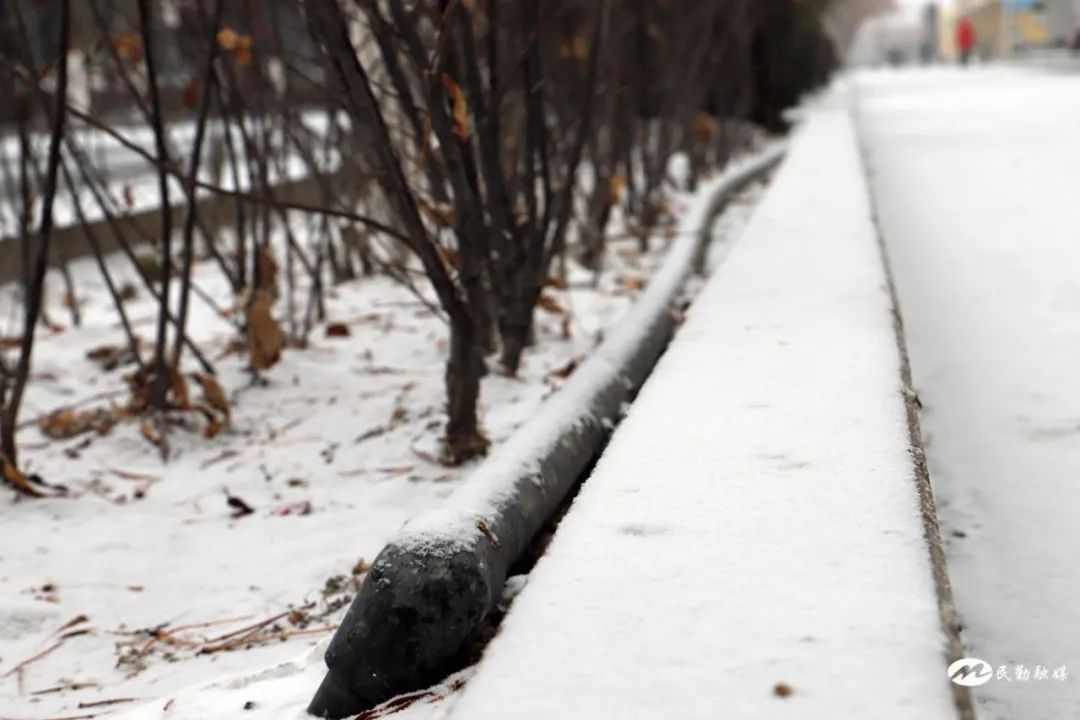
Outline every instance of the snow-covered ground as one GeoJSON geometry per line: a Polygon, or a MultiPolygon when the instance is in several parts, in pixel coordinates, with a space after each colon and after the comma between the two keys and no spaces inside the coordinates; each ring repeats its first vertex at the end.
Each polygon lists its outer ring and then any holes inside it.
{"type": "MultiPolygon", "coordinates": [[[[0,504],[0,718],[92,717],[148,703],[137,715],[198,719],[233,717],[251,701],[251,717],[267,720],[299,715],[324,672],[318,642],[327,639],[369,561],[406,519],[441,502],[470,468],[450,469],[435,462],[442,413],[445,328],[408,290],[382,277],[348,282],[329,291],[329,321],[346,325],[348,337],[329,336],[324,325],[317,326],[306,349],[289,349],[261,384],[252,384],[240,358],[224,356],[236,333],[229,322],[196,297],[190,323],[196,340],[214,358],[233,409],[232,430],[208,441],[199,434],[200,420],[172,431],[172,458],[164,464],[133,422],[65,441],[46,440],[32,425],[20,433],[24,462],[47,481],[68,486],[69,498],[12,502],[0,504]]],[[[528,352],[518,379],[492,374],[483,382],[482,413],[486,430],[497,445],[528,417],[629,308],[671,240],[658,236],[649,255],[640,255],[635,238],[617,235],[597,288],[591,275],[571,264],[568,290],[550,289],[555,313],[539,314],[539,344],[528,352]]],[[[85,325],[41,333],[24,417],[33,418],[68,404],[93,399],[88,407],[125,399],[121,370],[104,371],[85,356],[88,350],[123,340],[102,283],[89,260],[72,263],[85,325]]],[[[195,280],[224,309],[234,302],[214,265],[202,263],[195,280]]],[[[148,338],[153,330],[153,307],[145,292],[125,305],[138,333],[148,338]]],[[[760,189],[754,187],[736,201],[723,224],[733,237],[760,189]]],[[[49,320],[63,324],[67,316],[59,301],[61,283],[51,284],[49,320]]],[[[0,319],[7,324],[13,303],[11,287],[0,287],[0,319]]],[[[703,195],[679,198],[671,209],[678,215],[706,199],[703,195]]],[[[119,282],[135,277],[120,258],[112,258],[119,282]]],[[[438,689],[415,704],[415,713],[431,712],[438,689]]]]}
{"type": "Polygon", "coordinates": [[[799,718],[955,718],[945,648],[912,455],[890,299],[848,108],[827,105],[812,111],[742,238],[691,307],[688,318],[621,424],[462,693],[449,702],[449,718],[799,718]]]}
{"type": "Polygon", "coordinates": [[[857,107],[884,236],[893,265],[906,327],[915,384],[923,404],[922,425],[966,647],[1006,675],[974,689],[982,720],[1080,717],[1080,536],[1077,519],[1080,496],[1080,218],[1080,78],[1074,75],[1003,68],[865,73],[856,77],[857,107]]]}

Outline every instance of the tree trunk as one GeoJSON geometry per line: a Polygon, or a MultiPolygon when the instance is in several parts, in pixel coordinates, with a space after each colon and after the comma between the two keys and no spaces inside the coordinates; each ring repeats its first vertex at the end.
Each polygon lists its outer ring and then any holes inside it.
{"type": "Polygon", "coordinates": [[[481,345],[477,342],[475,320],[467,316],[451,318],[450,329],[450,351],[446,374],[447,410],[448,419],[443,444],[444,459],[451,464],[459,464],[485,454],[490,442],[479,429],[477,410],[481,378],[484,372],[484,363],[481,345]]]}
{"type": "Polygon", "coordinates": [[[452,278],[421,218],[414,194],[409,185],[391,134],[380,109],[369,79],[349,40],[346,21],[337,0],[309,0],[306,4],[309,23],[313,36],[322,47],[329,69],[340,79],[347,107],[353,120],[353,133],[366,161],[370,163],[389,202],[401,221],[409,247],[418,257],[441,305],[450,319],[450,353],[446,375],[448,419],[444,444],[447,461],[459,463],[482,454],[489,445],[479,429],[477,409],[484,360],[477,342],[475,319],[467,298],[452,278]]]}

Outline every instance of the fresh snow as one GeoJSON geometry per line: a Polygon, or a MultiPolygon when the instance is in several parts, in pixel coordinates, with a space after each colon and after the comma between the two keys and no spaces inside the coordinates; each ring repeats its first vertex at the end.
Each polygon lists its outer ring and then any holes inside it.
{"type": "Polygon", "coordinates": [[[813,111],[744,235],[692,306],[687,321],[630,410],[462,693],[451,705],[450,717],[464,720],[552,718],[951,718],[956,713],[946,672],[945,645],[915,480],[889,296],[852,127],[846,108],[826,107],[813,111]]]}
{"type": "Polygon", "coordinates": [[[402,547],[419,544],[429,548],[461,548],[485,540],[479,519],[485,522],[482,527],[495,526],[493,518],[510,513],[520,498],[519,484],[537,482],[538,464],[570,430],[591,419],[596,398],[616,381],[636,385],[629,371],[641,343],[651,334],[662,317],[674,312],[704,242],[708,240],[711,200],[726,188],[737,187],[774,165],[785,151],[784,143],[777,143],[758,154],[733,162],[724,172],[702,182],[696,192],[697,200],[680,214],[673,242],[662,263],[633,307],[556,393],[501,447],[497,449],[439,509],[422,514],[408,523],[397,541],[402,547]]]}
{"type": "Polygon", "coordinates": [[[923,404],[922,427],[967,653],[1006,671],[1012,681],[997,678],[974,690],[981,720],[1080,718],[1080,534],[1077,530],[1080,501],[1080,215],[1080,77],[1021,69],[981,68],[968,71],[876,72],[857,76],[857,108],[883,232],[893,266],[905,322],[915,385],[923,404]],[[1017,664],[1031,673],[1026,682],[1017,676],[1017,664]],[[1034,677],[1039,665],[1049,673],[1045,680],[1034,677]],[[1062,667],[1067,677],[1052,677],[1062,667]]]}
{"type": "MultiPolygon", "coordinates": [[[[267,720],[300,716],[323,674],[322,649],[354,589],[349,576],[360,558],[370,561],[408,518],[439,506],[473,468],[449,469],[433,462],[442,423],[445,326],[407,289],[383,277],[363,278],[329,289],[328,320],[349,326],[349,338],[327,338],[324,325],[317,325],[306,350],[287,349],[264,383],[252,384],[240,358],[221,356],[235,335],[231,323],[193,296],[189,328],[218,367],[222,384],[233,403],[233,430],[209,441],[198,435],[199,420],[171,432],[172,457],[165,465],[132,423],[117,426],[108,435],[49,442],[32,425],[33,418],[76,402],[83,408],[124,401],[123,369],[105,373],[84,356],[88,350],[124,338],[100,278],[90,259],[72,262],[84,326],[71,329],[56,273],[51,274],[46,308],[56,330],[41,329],[23,417],[32,422],[20,434],[24,463],[48,481],[69,486],[71,498],[0,503],[0,717],[21,720],[116,713],[135,708],[133,718],[233,719],[250,700],[254,705],[244,718],[267,720]],[[227,634],[310,602],[318,619],[301,628],[279,619],[281,630],[312,632],[256,647],[206,655],[185,644],[227,634]],[[245,500],[256,512],[234,519],[224,492],[245,500]],[[150,630],[174,631],[177,642],[151,639],[150,630]],[[87,629],[51,650],[62,634],[87,629]],[[17,664],[48,651],[17,672],[17,664]],[[60,629],[83,614],[86,621],[60,629]]],[[[570,316],[566,338],[563,316],[538,313],[538,344],[527,351],[523,368],[515,380],[494,373],[483,381],[482,418],[496,449],[561,385],[569,363],[580,363],[631,307],[673,243],[662,231],[643,256],[616,216],[606,266],[598,278],[570,262],[567,290],[549,290],[570,316]]],[[[224,309],[235,303],[213,262],[197,264],[195,282],[224,309]]],[[[399,717],[431,717],[443,695],[459,687],[467,673],[417,698],[399,717]]],[[[155,307],[143,290],[125,306],[139,335],[151,337],[155,307]]],[[[705,183],[697,195],[675,195],[670,209],[677,218],[700,210],[714,184],[705,183]]],[[[0,338],[14,331],[15,286],[0,286],[0,338]]],[[[123,257],[108,258],[118,284],[136,277],[123,257]]],[[[757,185],[736,200],[741,216],[761,188],[757,185]]],[[[738,220],[724,219],[729,241],[740,232],[738,220]]]]}

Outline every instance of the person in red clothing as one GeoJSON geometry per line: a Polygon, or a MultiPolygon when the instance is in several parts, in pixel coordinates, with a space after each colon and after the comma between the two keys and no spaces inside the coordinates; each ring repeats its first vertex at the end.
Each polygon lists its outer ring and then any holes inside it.
{"type": "Polygon", "coordinates": [[[955,39],[957,48],[959,52],[960,63],[964,65],[968,64],[970,58],[975,45],[976,35],[974,26],[968,18],[962,18],[956,23],[955,30],[955,39]]]}

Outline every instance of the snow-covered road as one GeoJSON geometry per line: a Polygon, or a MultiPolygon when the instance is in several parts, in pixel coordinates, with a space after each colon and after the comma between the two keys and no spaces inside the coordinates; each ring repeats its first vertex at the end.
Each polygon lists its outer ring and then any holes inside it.
{"type": "Polygon", "coordinates": [[[969,653],[994,665],[1000,675],[975,691],[981,719],[1080,717],[1080,532],[1077,520],[1080,491],[1080,76],[1013,69],[939,70],[867,73],[854,78],[856,106],[882,229],[896,278],[916,386],[924,405],[922,424],[955,596],[969,653]]]}

